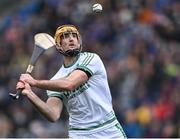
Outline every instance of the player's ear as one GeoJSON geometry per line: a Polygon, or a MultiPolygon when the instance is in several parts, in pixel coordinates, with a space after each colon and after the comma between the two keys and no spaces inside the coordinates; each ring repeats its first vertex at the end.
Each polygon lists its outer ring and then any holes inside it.
{"type": "Polygon", "coordinates": [[[78,39],[80,46],[80,51],[82,51],[82,38],[80,34],[78,34],[78,39]]]}

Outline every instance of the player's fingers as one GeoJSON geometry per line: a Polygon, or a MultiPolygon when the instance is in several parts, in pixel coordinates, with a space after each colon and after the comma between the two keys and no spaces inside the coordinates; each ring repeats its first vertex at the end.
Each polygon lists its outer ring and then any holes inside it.
{"type": "Polygon", "coordinates": [[[32,77],[28,74],[21,74],[20,79],[21,80],[25,82],[29,82],[30,79],[31,81],[32,77]]]}
{"type": "Polygon", "coordinates": [[[25,87],[26,89],[30,89],[32,87],[28,84],[30,83],[25,82],[25,87]]]}
{"type": "Polygon", "coordinates": [[[17,81],[25,85],[25,82],[22,80],[17,81]]]}
{"type": "Polygon", "coordinates": [[[21,74],[20,79],[21,81],[25,82],[26,76],[23,74],[21,74]]]}
{"type": "Polygon", "coordinates": [[[31,93],[32,90],[31,89],[30,85],[26,82],[25,81],[25,86],[23,90],[22,89],[22,93],[23,95],[27,95],[27,94],[31,93]]]}
{"type": "Polygon", "coordinates": [[[30,78],[31,76],[32,75],[25,73],[27,74],[21,74],[21,76],[19,77],[24,78],[30,78]]]}
{"type": "Polygon", "coordinates": [[[24,88],[25,86],[25,82],[21,80],[19,80],[16,86],[16,89],[24,88]]]}

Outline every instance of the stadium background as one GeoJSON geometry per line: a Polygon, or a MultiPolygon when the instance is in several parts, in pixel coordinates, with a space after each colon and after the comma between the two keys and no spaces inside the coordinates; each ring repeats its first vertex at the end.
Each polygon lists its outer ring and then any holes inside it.
{"type": "MultiPolygon", "coordinates": [[[[67,124],[68,116],[66,110],[63,110],[63,114],[60,119],[55,123],[51,123],[45,120],[32,106],[23,96],[20,100],[16,101],[11,100],[8,95],[11,92],[15,91],[15,86],[20,74],[24,72],[33,48],[33,34],[40,32],[46,32],[53,35],[57,26],[68,23],[76,25],[79,29],[83,37],[83,47],[84,51],[89,51],[98,53],[101,57],[106,67],[111,91],[113,99],[113,105],[118,119],[122,125],[128,137],[180,137],[180,74],[179,66],[180,66],[180,0],[99,0],[98,2],[102,4],[104,9],[102,13],[98,14],[92,13],[90,7],[94,1],[84,0],[33,0],[29,1],[23,0],[16,1],[12,0],[0,0],[0,85],[0,137],[67,137],[67,124]]],[[[49,79],[55,73],[62,63],[62,56],[56,52],[55,48],[52,48],[40,58],[34,71],[33,76],[39,79],[49,79]]],[[[43,90],[34,89],[44,101],[47,97],[43,90]]]]}

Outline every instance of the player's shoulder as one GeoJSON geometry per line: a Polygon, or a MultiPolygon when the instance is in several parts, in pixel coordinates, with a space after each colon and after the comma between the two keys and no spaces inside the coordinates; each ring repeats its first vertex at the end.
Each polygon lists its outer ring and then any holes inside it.
{"type": "Polygon", "coordinates": [[[80,58],[81,60],[86,59],[99,59],[100,58],[98,54],[97,53],[87,52],[81,52],[80,54],[80,58]]]}
{"type": "Polygon", "coordinates": [[[100,64],[101,66],[102,62],[102,61],[98,55],[99,54],[88,52],[84,52],[80,54],[80,57],[78,61],[78,65],[80,65],[84,67],[88,66],[92,65],[90,66],[95,65],[99,65],[100,64]]]}

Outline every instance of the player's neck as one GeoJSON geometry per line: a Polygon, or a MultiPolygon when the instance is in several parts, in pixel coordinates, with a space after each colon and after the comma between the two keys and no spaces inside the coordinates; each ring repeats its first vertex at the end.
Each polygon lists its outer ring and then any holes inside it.
{"type": "Polygon", "coordinates": [[[74,64],[77,60],[79,56],[79,55],[75,57],[64,57],[64,59],[63,63],[65,67],[68,67],[74,64]]]}

